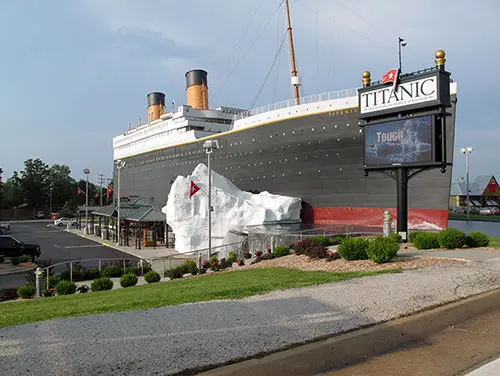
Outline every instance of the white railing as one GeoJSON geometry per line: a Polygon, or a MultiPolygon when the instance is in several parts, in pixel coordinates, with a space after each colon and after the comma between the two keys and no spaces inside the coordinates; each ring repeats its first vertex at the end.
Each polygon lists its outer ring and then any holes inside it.
{"type": "MultiPolygon", "coordinates": [[[[324,93],[312,95],[300,98],[300,104],[307,104],[339,99],[357,96],[357,88],[350,88],[352,89],[347,89],[324,93]]],[[[240,114],[236,115],[235,119],[237,120],[256,115],[272,111],[291,107],[296,106],[295,99],[288,99],[288,100],[266,105],[252,109],[240,114]]]]}

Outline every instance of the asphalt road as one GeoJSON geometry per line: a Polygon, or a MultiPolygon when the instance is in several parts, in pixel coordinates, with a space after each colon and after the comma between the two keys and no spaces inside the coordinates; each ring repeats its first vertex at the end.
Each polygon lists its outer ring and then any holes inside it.
{"type": "MultiPolygon", "coordinates": [[[[58,263],[71,260],[100,259],[109,258],[134,258],[134,257],[114,249],[67,232],[60,228],[48,227],[49,223],[45,221],[27,222],[11,223],[11,235],[21,241],[28,243],[40,243],[42,255],[35,262],[43,262],[50,261],[52,265],[58,263]]],[[[5,288],[18,287],[26,284],[25,275],[28,273],[21,273],[17,274],[0,276],[0,288],[5,288]]],[[[99,261],[81,262],[84,267],[98,267],[99,261]]],[[[62,264],[56,271],[64,270],[67,266],[62,264]]]]}

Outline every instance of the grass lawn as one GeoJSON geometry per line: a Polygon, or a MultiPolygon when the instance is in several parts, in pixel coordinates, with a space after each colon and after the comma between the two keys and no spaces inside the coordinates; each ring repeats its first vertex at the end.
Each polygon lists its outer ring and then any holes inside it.
{"type": "Polygon", "coordinates": [[[170,281],[166,283],[157,283],[140,286],[136,286],[123,289],[55,297],[14,302],[7,302],[0,304],[0,327],[60,318],[112,312],[125,311],[175,305],[192,302],[206,301],[220,299],[236,299],[277,290],[307,286],[385,273],[396,273],[400,270],[388,270],[381,272],[363,272],[341,273],[322,272],[318,271],[308,272],[292,269],[276,268],[253,269],[202,276],[197,278],[182,279],[170,281]]]}
{"type": "Polygon", "coordinates": [[[489,243],[489,247],[494,247],[500,249],[500,236],[493,236],[488,239],[490,239],[489,243]]]}

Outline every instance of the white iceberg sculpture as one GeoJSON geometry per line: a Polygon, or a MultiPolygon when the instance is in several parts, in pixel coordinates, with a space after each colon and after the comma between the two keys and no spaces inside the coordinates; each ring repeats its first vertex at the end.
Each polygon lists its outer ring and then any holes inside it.
{"type": "MultiPolygon", "coordinates": [[[[256,194],[242,191],[226,178],[212,170],[212,195],[211,199],[212,209],[212,248],[229,243],[233,237],[230,230],[240,230],[249,225],[260,225],[268,223],[291,222],[300,222],[301,198],[274,195],[266,191],[256,194]]],[[[208,248],[208,168],[203,164],[198,164],[191,175],[187,177],[178,176],[172,185],[166,204],[161,211],[166,214],[166,220],[175,235],[175,247],[178,252],[188,252],[208,248]],[[196,185],[194,193],[190,198],[191,181],[196,185]],[[196,187],[200,188],[196,192],[196,187]]]]}

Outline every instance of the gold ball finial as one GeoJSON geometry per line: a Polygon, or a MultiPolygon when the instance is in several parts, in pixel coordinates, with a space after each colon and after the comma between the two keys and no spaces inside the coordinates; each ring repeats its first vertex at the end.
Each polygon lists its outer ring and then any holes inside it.
{"type": "Polygon", "coordinates": [[[362,78],[363,86],[366,87],[370,86],[371,80],[371,73],[368,71],[364,71],[362,74],[362,78]]]}
{"type": "Polygon", "coordinates": [[[445,56],[445,52],[442,50],[437,50],[435,54],[435,61],[437,66],[439,66],[444,65],[446,61],[445,56]]]}

